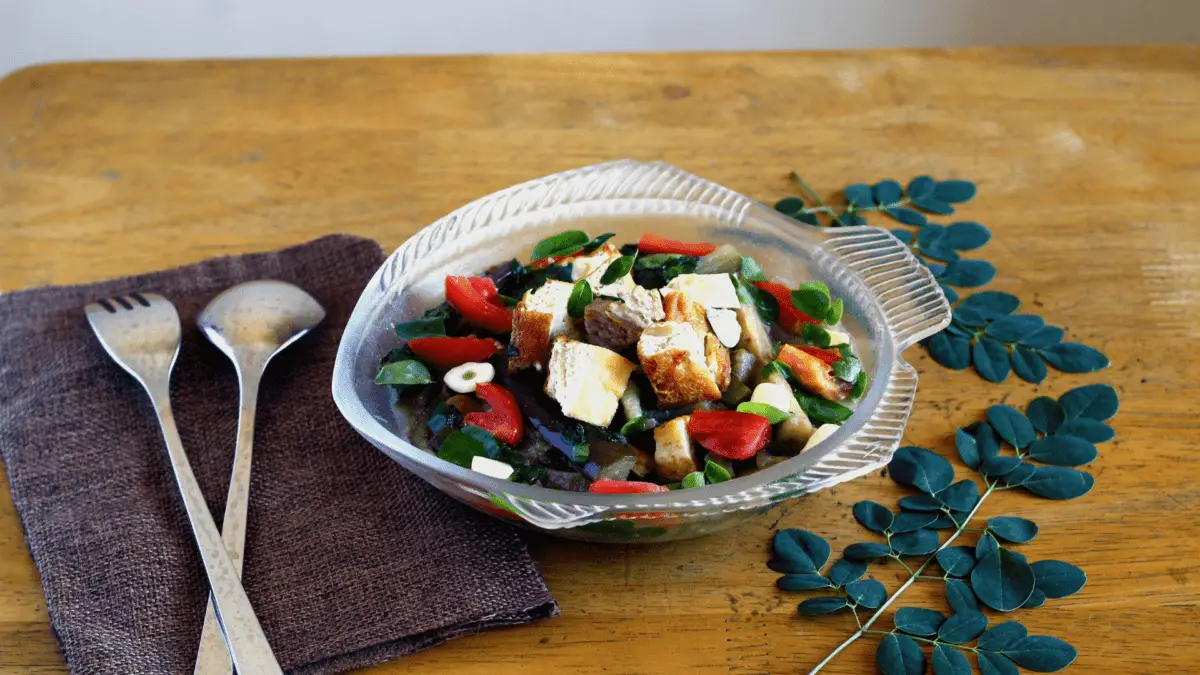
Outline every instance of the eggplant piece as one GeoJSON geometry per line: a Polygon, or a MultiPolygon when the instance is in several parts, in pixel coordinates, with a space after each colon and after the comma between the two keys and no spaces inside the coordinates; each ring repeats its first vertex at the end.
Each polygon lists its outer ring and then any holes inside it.
{"type": "Polygon", "coordinates": [[[742,327],[742,338],[738,347],[747,351],[754,356],[757,362],[756,366],[760,368],[775,359],[774,347],[766,326],[759,315],[756,307],[752,303],[743,302],[737,312],[738,320],[742,327]]]}
{"type": "Polygon", "coordinates": [[[741,271],[741,255],[736,248],[728,244],[723,244],[710,253],[700,258],[696,263],[695,274],[722,274],[735,273],[741,271]]]}
{"type": "Polygon", "coordinates": [[[542,485],[549,488],[577,492],[587,492],[591,482],[588,478],[575,471],[569,470],[547,469],[540,478],[542,485]]]}
{"type": "Polygon", "coordinates": [[[639,388],[636,382],[631,378],[620,398],[620,406],[627,420],[632,420],[639,417],[643,414],[639,388]]]}
{"type": "Polygon", "coordinates": [[[589,442],[589,459],[581,471],[592,480],[607,478],[618,480],[627,480],[631,472],[642,478],[653,470],[653,459],[645,452],[631,445],[615,440],[595,440],[589,442]]]}
{"type": "Polygon", "coordinates": [[[734,378],[722,396],[722,401],[728,406],[732,408],[736,408],[738,404],[749,400],[752,394],[752,390],[740,379],[734,378]]]}
{"type": "Polygon", "coordinates": [[[750,383],[754,377],[758,364],[758,359],[749,351],[745,349],[737,349],[732,352],[731,359],[733,377],[738,380],[744,383],[750,383]]]}
{"type": "MultiPolygon", "coordinates": [[[[808,417],[793,396],[790,402],[789,410],[791,417],[776,426],[772,445],[782,451],[792,455],[797,454],[803,450],[805,444],[814,431],[814,427],[808,417]]],[[[786,378],[776,372],[771,374],[766,381],[781,384],[791,390],[786,378]]]]}

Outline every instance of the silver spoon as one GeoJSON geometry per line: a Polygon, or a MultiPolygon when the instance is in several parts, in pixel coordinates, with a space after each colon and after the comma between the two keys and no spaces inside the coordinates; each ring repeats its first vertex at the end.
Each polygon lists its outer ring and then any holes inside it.
{"type": "MultiPolygon", "coordinates": [[[[242,570],[252,459],[253,432],[260,379],[270,359],[305,334],[324,318],[325,312],[319,303],[307,293],[294,285],[278,281],[264,280],[244,283],[226,290],[211,301],[198,318],[199,327],[206,337],[233,360],[239,381],[240,405],[236,446],[222,529],[222,539],[239,576],[242,570]]],[[[194,671],[195,675],[232,675],[233,668],[210,597],[194,671]]]]}

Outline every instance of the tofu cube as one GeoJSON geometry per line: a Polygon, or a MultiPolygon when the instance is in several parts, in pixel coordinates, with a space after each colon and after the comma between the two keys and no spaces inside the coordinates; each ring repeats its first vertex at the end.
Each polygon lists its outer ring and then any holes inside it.
{"type": "Polygon", "coordinates": [[[698,470],[698,466],[694,448],[687,431],[688,416],[680,416],[654,428],[655,450],[654,460],[657,472],[662,479],[668,481],[682,480],[688,474],[698,470]]]}
{"type": "Polygon", "coordinates": [[[557,280],[549,280],[539,288],[527,292],[514,310],[511,343],[516,347],[517,355],[509,359],[510,372],[531,367],[541,369],[548,361],[552,338],[559,335],[573,335],[574,329],[567,312],[567,308],[573,284],[557,280]]]}
{"type": "Polygon", "coordinates": [[[580,421],[603,427],[610,425],[617,409],[619,398],[626,387],[630,376],[637,366],[610,349],[557,336],[553,343],[547,368],[546,393],[560,404],[564,415],[580,421]]]}
{"type": "Polygon", "coordinates": [[[668,408],[681,406],[702,401],[718,400],[721,394],[716,375],[708,365],[705,340],[689,323],[668,321],[655,324],[645,329],[639,339],[637,349],[640,362],[657,395],[660,406],[668,408]]]}
{"type": "Polygon", "coordinates": [[[667,285],[667,289],[684,293],[694,301],[706,308],[716,308],[737,309],[740,305],[736,290],[731,279],[728,274],[681,274],[670,281],[667,285]]]}

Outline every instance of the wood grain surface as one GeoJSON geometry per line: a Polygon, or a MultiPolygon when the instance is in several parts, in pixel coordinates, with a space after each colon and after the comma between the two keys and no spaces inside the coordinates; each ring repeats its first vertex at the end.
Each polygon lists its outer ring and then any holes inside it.
{"type": "MultiPolygon", "coordinates": [[[[1032,517],[1043,533],[1023,550],[1032,558],[1059,557],[1084,567],[1090,578],[1084,592],[1020,615],[1033,632],[1060,636],[1080,648],[1072,673],[1200,673],[1200,460],[1200,341],[1200,50],[1180,46],[742,54],[598,55],[52,65],[18,72],[0,83],[0,290],[86,281],[166,267],[219,254],[269,249],[339,231],[374,237],[390,248],[460,204],[510,184],[571,167],[617,158],[662,159],[767,202],[794,193],[786,174],[794,168],[828,196],[846,184],[926,174],[975,180],[980,193],[960,214],[989,226],[996,235],[985,254],[1000,270],[992,288],[1015,293],[1070,336],[1103,349],[1114,366],[1094,375],[1052,375],[1039,387],[1014,379],[999,386],[934,365],[918,347],[906,354],[923,375],[906,441],[951,454],[953,432],[998,400],[1018,403],[1092,382],[1111,382],[1124,396],[1115,441],[1102,447],[1093,493],[1065,504],[1004,492],[982,511],[1032,517]]],[[[368,672],[375,673],[804,673],[852,632],[850,616],[799,619],[794,612],[799,595],[779,593],[765,564],[770,533],[778,527],[805,527],[831,538],[835,550],[867,536],[851,519],[849,505],[864,497],[891,504],[903,491],[878,474],[793,502],[735,531],[706,539],[646,547],[598,546],[529,538],[564,615],[537,625],[472,636],[368,672]]],[[[8,494],[0,499],[0,673],[64,673],[33,566],[8,494]]],[[[873,642],[861,639],[822,672],[847,674],[873,672],[873,642]]],[[[942,609],[940,593],[920,583],[908,600],[942,609]]],[[[894,587],[895,569],[879,567],[872,574],[894,587]]]]}

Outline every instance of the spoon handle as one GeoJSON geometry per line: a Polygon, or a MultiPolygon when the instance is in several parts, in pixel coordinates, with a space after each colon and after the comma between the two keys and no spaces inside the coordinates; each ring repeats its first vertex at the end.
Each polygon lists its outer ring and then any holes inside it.
{"type": "MultiPolygon", "coordinates": [[[[252,372],[239,372],[240,404],[237,435],[232,472],[221,530],[221,537],[238,576],[242,573],[252,461],[253,439],[260,374],[258,369],[246,369],[252,372]]],[[[214,606],[213,599],[210,594],[193,675],[232,675],[233,667],[214,606]]]]}

